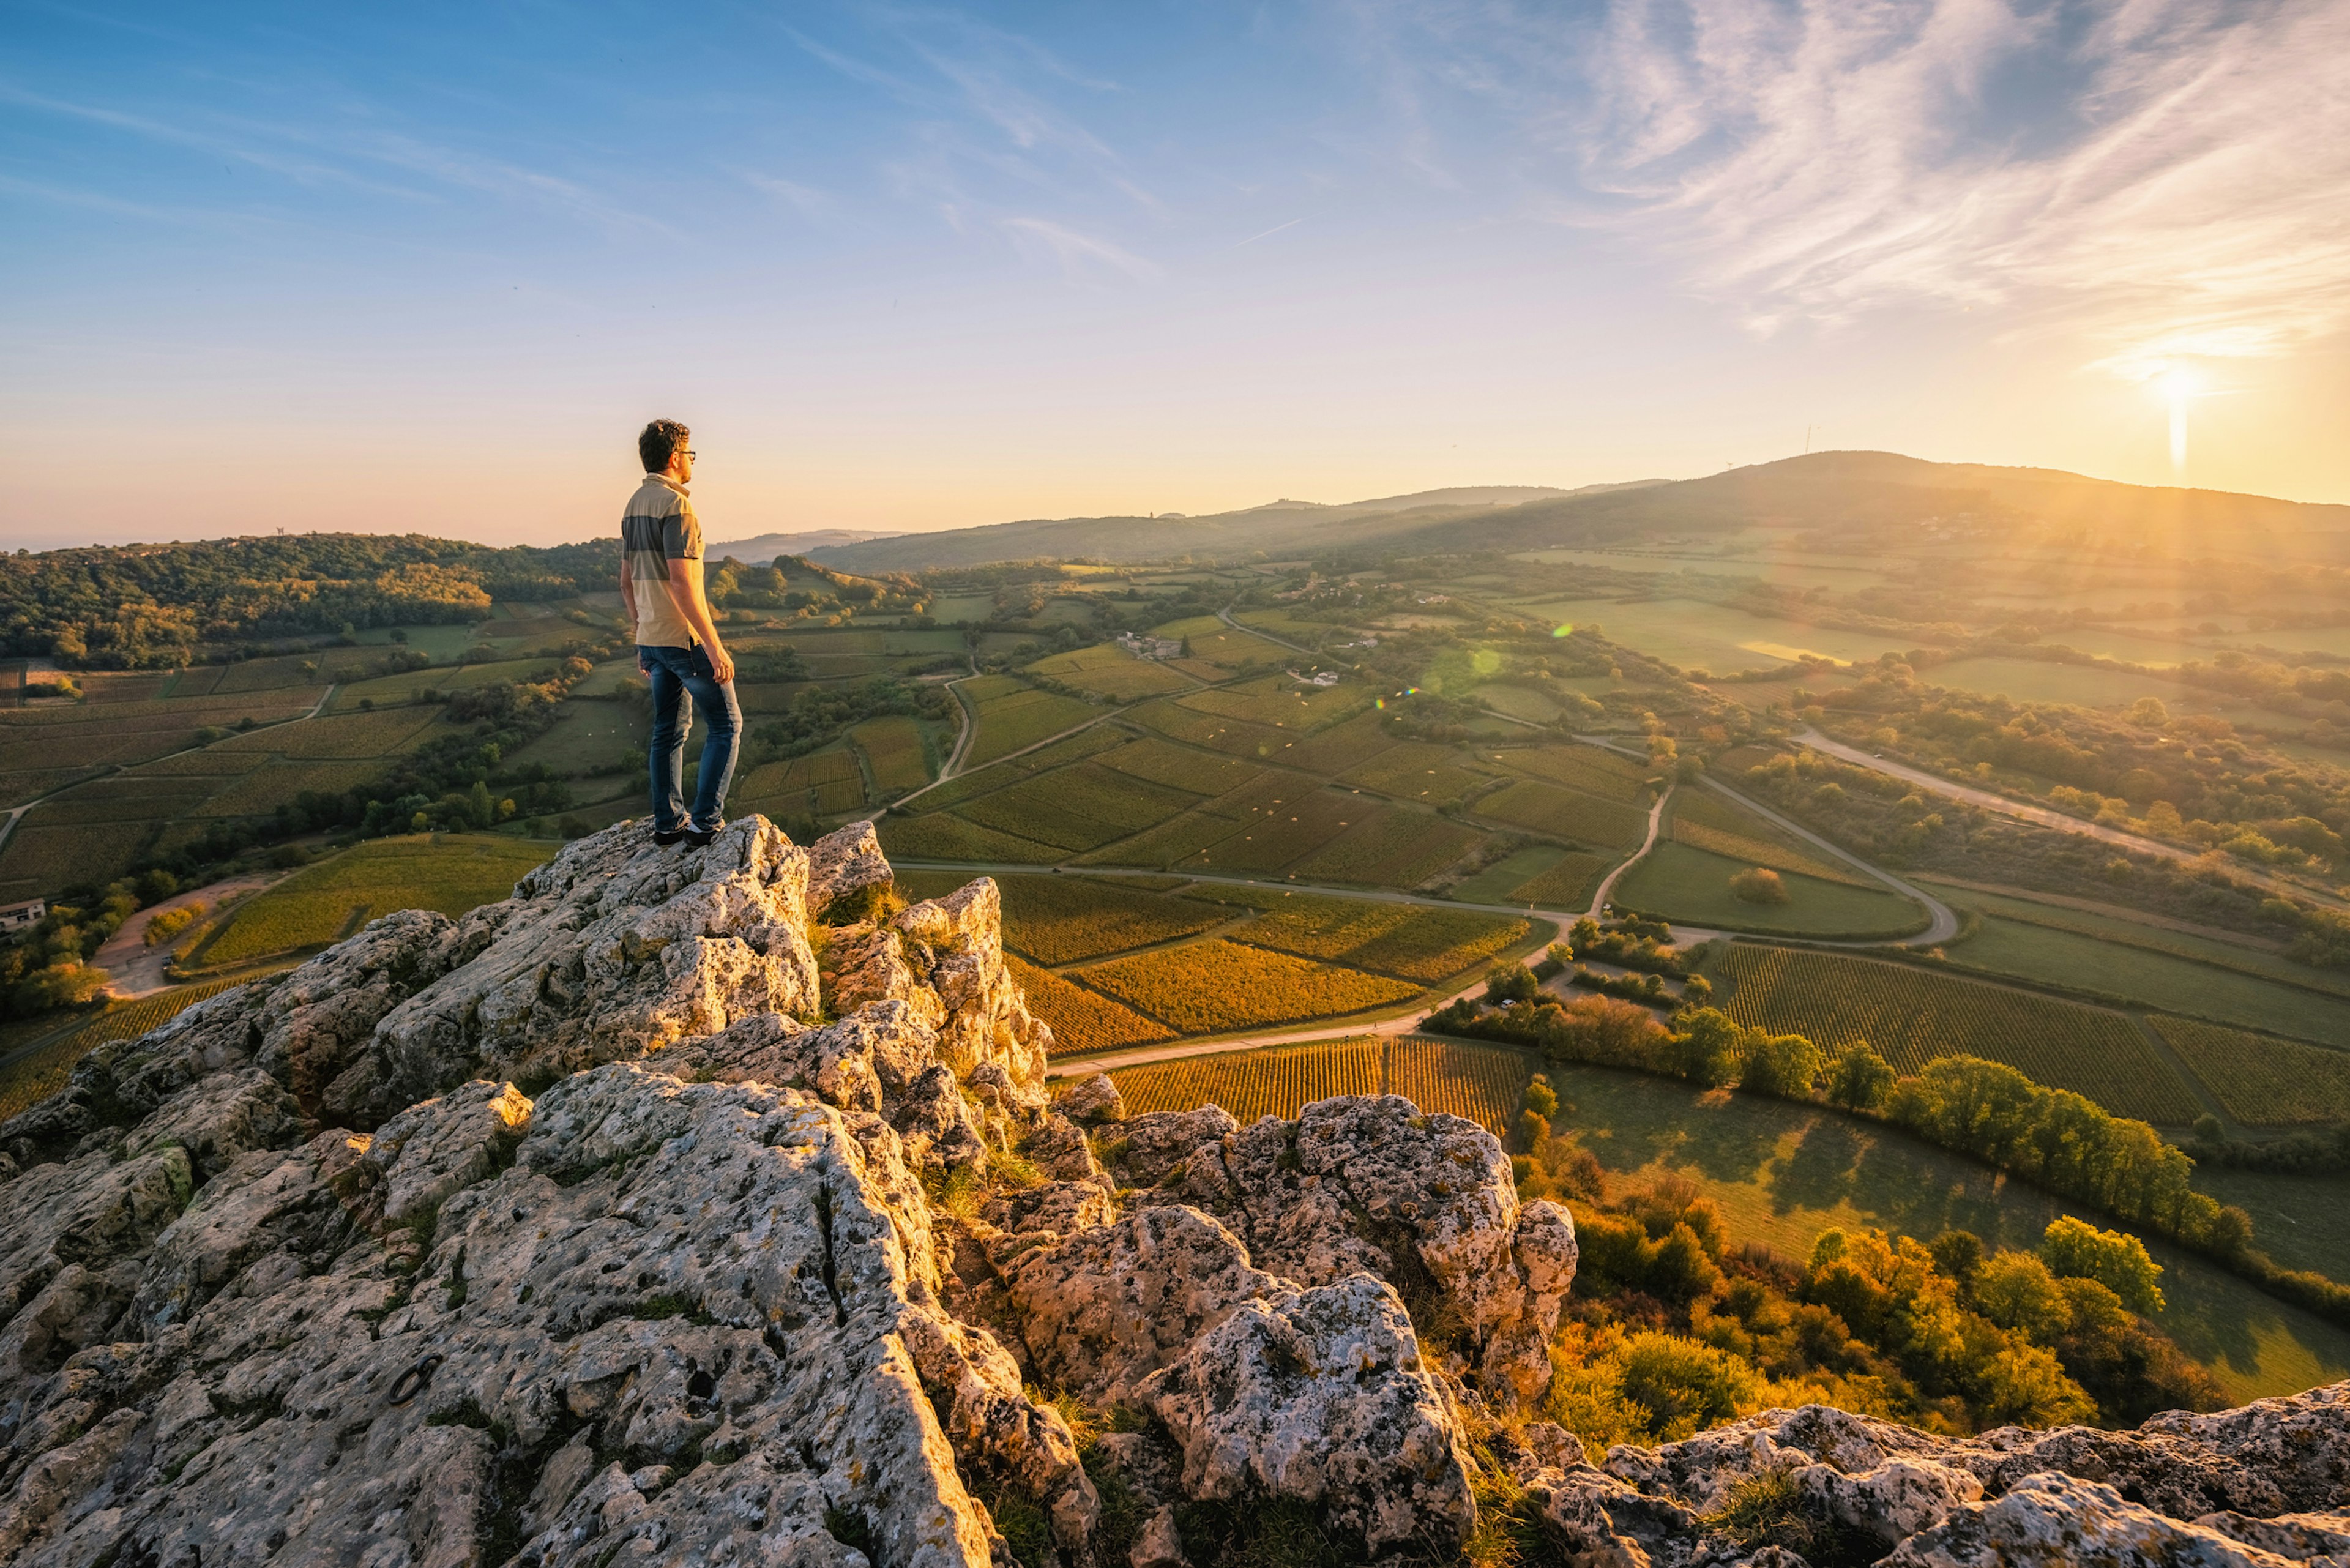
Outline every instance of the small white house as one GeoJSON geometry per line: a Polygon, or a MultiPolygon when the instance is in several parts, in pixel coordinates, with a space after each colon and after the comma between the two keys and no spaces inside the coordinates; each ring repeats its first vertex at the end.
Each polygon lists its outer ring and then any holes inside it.
{"type": "Polygon", "coordinates": [[[47,912],[46,900],[36,898],[0,907],[0,932],[11,932],[36,924],[45,918],[47,912]]]}

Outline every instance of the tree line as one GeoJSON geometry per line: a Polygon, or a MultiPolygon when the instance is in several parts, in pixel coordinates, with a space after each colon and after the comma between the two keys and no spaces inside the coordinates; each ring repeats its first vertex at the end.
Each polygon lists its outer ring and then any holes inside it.
{"type": "Polygon", "coordinates": [[[1643,1007],[1597,995],[1564,1002],[1538,992],[1531,970],[1500,965],[1489,987],[1500,1006],[1466,995],[1423,1021],[1432,1032],[1504,1041],[1538,1049],[1553,1059],[1627,1068],[1799,1101],[1821,1103],[1890,1123],[1932,1144],[1971,1157],[2057,1195],[2092,1206],[2196,1250],[2264,1288],[2345,1326],[2350,1326],[2350,1288],[2314,1272],[2287,1270],[2255,1247],[2251,1216],[2191,1189],[2193,1160],[2143,1121],[2114,1116],[2083,1096],[2043,1085],[2005,1064],[1963,1055],[1937,1058],[1913,1075],[1901,1075],[1865,1043],[1831,1054],[1804,1036],[1747,1028],[1713,1007],[1683,1007],[1666,1026],[1643,1007]]]}

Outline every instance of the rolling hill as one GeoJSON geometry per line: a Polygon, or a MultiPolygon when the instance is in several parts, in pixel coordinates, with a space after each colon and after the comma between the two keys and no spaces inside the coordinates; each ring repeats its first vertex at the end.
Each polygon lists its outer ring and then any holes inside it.
{"type": "Polygon", "coordinates": [[[1336,505],[1285,501],[1231,513],[1196,517],[1101,517],[1024,521],[826,546],[812,556],[847,570],[897,570],[1054,558],[1122,561],[1295,556],[1364,545],[1505,550],[1721,535],[1756,524],[1803,528],[1825,540],[1853,545],[1908,543],[1932,536],[2078,534],[2089,538],[2150,545],[2164,556],[2265,553],[2284,560],[2350,562],[2350,506],[2301,503],[2222,492],[2125,484],[2054,470],[1935,462],[1884,452],[1820,452],[1685,481],[1646,481],[1562,491],[1532,486],[1454,488],[1336,505]]]}

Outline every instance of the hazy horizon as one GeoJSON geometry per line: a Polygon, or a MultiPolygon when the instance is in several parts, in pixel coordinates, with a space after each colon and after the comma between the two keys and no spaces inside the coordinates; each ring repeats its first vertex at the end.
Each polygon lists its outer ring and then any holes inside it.
{"type": "Polygon", "coordinates": [[[655,414],[695,427],[702,510],[714,538],[835,528],[923,531],[1025,518],[1227,511],[1284,495],[1337,501],[1460,485],[1691,477],[1817,449],[1863,449],[2320,501],[2350,500],[2350,8],[2317,0],[2227,7],[1942,0],[1804,8],[1612,0],[1561,9],[1369,1],[1284,8],[682,11],[661,17],[404,6],[396,16],[259,5],[23,9],[0,84],[0,197],[16,233],[0,318],[16,370],[0,419],[16,547],[307,529],[458,533],[493,542],[555,543],[603,532],[633,480],[632,432],[655,414]]]}

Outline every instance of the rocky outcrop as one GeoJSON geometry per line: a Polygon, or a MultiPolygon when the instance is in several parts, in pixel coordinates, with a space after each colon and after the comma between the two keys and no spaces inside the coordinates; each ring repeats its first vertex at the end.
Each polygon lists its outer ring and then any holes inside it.
{"type": "Polygon", "coordinates": [[[1821,1406],[1768,1412],[1658,1449],[1617,1447],[1599,1464],[1525,1459],[1515,1468],[1541,1518],[1570,1554],[1590,1561],[1685,1564],[1721,1562],[1731,1542],[1710,1521],[1743,1488],[1770,1482],[1786,1512],[1825,1559],[1891,1562],[1908,1568],[1992,1568],[2001,1564],[2269,1564],[2327,1560],[2350,1543],[2350,1384],[2334,1386],[2210,1416],[2168,1412],[2131,1431],[2002,1428],[1973,1438],[1950,1439],[1821,1406]]]}
{"type": "Polygon", "coordinates": [[[1387,1096],[1344,1096],[1306,1106],[1295,1123],[1268,1117],[1243,1130],[1216,1106],[1103,1124],[1100,1134],[1118,1153],[1112,1173],[1121,1183],[1144,1188],[1138,1204],[1196,1206],[1228,1221],[1259,1267],[1305,1284],[1327,1284],[1361,1273],[1392,1280],[1404,1290],[1423,1335],[1471,1386],[1510,1405],[1533,1398],[1550,1382],[1547,1347],[1577,1263],[1574,1229],[1564,1210],[1545,1200],[1520,1206],[1502,1147],[1485,1129],[1459,1116],[1423,1114],[1406,1098],[1387,1096]]]}
{"type": "Polygon", "coordinates": [[[1506,1463],[1522,1524],[1575,1563],[1796,1563],[1781,1546],[1742,1547],[1716,1529],[1726,1499],[1761,1478],[1847,1558],[1937,1563],[2080,1560],[2262,1562],[2342,1554],[2350,1387],[2117,1433],[2004,1431],[1958,1443],[1821,1407],[1775,1412],[1662,1449],[1587,1458],[1565,1431],[1525,1417],[1576,1262],[1572,1220],[1552,1204],[1519,1204],[1500,1145],[1479,1127],[1388,1097],[1338,1098],[1243,1128],[1220,1109],[1131,1116],[1106,1077],[1046,1098],[1047,1031],[1030,1015],[1003,961],[994,884],[904,905],[866,824],[803,847],[752,817],[700,850],[656,849],[632,824],[575,843],[500,902],[460,919],[395,914],[286,975],[212,999],[147,1036],[92,1052],[63,1091],[0,1127],[0,1562],[78,1568],[256,1561],[523,1565],[723,1563],[1172,1568],[1212,1550],[1211,1522],[1303,1509],[1364,1558],[1441,1553],[1477,1530],[1479,1468],[1506,1463]],[[1036,1389],[1072,1395],[1116,1428],[1087,1439],[1036,1389]]]}

